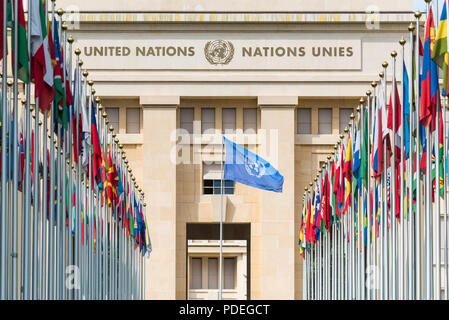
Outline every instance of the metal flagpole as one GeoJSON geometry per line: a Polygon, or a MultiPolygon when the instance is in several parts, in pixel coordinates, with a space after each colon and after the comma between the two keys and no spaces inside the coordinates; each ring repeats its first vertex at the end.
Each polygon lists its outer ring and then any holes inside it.
{"type": "MultiPolygon", "coordinates": [[[[370,122],[370,109],[373,102],[372,92],[369,89],[366,93],[367,98],[366,111],[365,115],[365,108],[362,108],[362,119],[366,116],[368,120],[363,120],[362,121],[362,137],[366,136],[365,135],[365,131],[367,131],[368,141],[366,148],[366,158],[368,162],[366,168],[367,172],[366,173],[367,184],[365,192],[367,205],[366,206],[367,210],[366,214],[367,224],[367,235],[366,258],[366,265],[369,269],[372,264],[371,254],[372,254],[371,222],[372,223],[371,219],[370,178],[370,145],[369,141],[370,137],[370,130],[369,126],[370,122]],[[365,125],[365,121],[368,125],[368,127],[364,127],[365,125]]],[[[366,298],[368,300],[372,300],[372,289],[366,281],[367,267],[363,268],[364,289],[367,293],[366,298]]]]}
{"type": "MultiPolygon", "coordinates": [[[[74,253],[74,264],[79,272],[80,270],[80,247],[81,243],[80,236],[80,190],[81,186],[80,177],[80,143],[79,138],[80,134],[79,129],[79,114],[80,92],[80,77],[81,65],[82,61],[80,61],[79,56],[81,53],[80,49],[76,49],[75,52],[76,58],[76,62],[75,66],[76,70],[74,88],[75,93],[74,106],[74,123],[76,136],[75,137],[74,146],[76,149],[76,168],[75,173],[76,177],[75,192],[75,214],[74,221],[75,225],[74,228],[75,232],[74,253]]],[[[80,300],[81,294],[81,290],[79,285],[74,293],[74,299],[80,300]]]]}
{"type": "MultiPolygon", "coordinates": [[[[84,170],[84,163],[81,163],[82,174],[84,178],[83,194],[82,203],[84,203],[84,208],[81,208],[83,213],[83,217],[82,224],[83,228],[82,237],[83,242],[82,249],[82,273],[81,271],[83,282],[82,280],[82,285],[83,299],[89,299],[88,294],[88,241],[87,236],[88,230],[87,223],[89,206],[88,195],[89,179],[87,174],[84,170]]],[[[82,92],[81,96],[82,102],[81,106],[83,113],[85,110],[84,106],[87,102],[87,81],[88,71],[84,69],[83,74],[83,79],[84,83],[80,83],[82,92]]],[[[89,152],[82,147],[82,154],[81,162],[84,158],[84,153],[89,152]]],[[[87,137],[84,138],[87,139],[87,137]]]]}
{"type": "MultiPolygon", "coordinates": [[[[113,273],[112,272],[113,290],[113,299],[117,301],[117,271],[116,273],[117,267],[117,243],[116,239],[117,231],[117,219],[115,207],[115,203],[113,201],[112,208],[112,213],[113,211],[112,220],[112,240],[113,244],[112,249],[113,247],[112,263],[113,263],[112,267],[113,273]]],[[[111,142],[112,156],[113,164],[115,161],[116,147],[115,142],[116,134],[117,133],[113,132],[111,142]]]]}
{"type": "Polygon", "coordinates": [[[39,98],[36,99],[35,113],[33,117],[35,121],[34,130],[34,150],[33,187],[34,192],[33,197],[33,234],[32,271],[32,299],[34,300],[38,299],[38,276],[39,272],[38,265],[38,231],[39,211],[39,174],[38,170],[39,154],[39,112],[38,108],[39,104],[39,98]]]}
{"type": "MultiPolygon", "coordinates": [[[[101,196],[100,189],[101,188],[97,187],[97,200],[96,223],[96,249],[95,247],[97,269],[96,270],[96,280],[97,284],[96,289],[96,300],[102,300],[101,279],[101,256],[100,252],[101,242],[101,229],[102,231],[101,218],[102,211],[101,202],[101,196]]],[[[96,101],[97,108],[96,115],[99,136],[100,138],[102,124],[101,115],[102,107],[100,104],[101,100],[97,96],[96,101]]],[[[106,183],[102,180],[103,185],[106,183]]],[[[101,149],[101,143],[100,145],[100,151],[101,149]]],[[[102,175],[101,171],[99,175],[102,175]]]]}
{"type": "Polygon", "coordinates": [[[415,163],[417,173],[416,182],[416,211],[414,216],[415,226],[416,226],[414,236],[412,240],[415,244],[415,267],[413,271],[416,276],[415,284],[416,294],[415,299],[418,300],[422,299],[422,262],[421,247],[422,243],[421,234],[422,217],[421,212],[421,184],[419,164],[420,162],[420,146],[421,142],[420,135],[420,125],[419,121],[420,107],[419,81],[420,65],[419,43],[420,27],[420,22],[419,20],[422,15],[418,10],[415,14],[416,22],[416,36],[417,38],[415,43],[416,47],[415,50],[415,69],[416,79],[414,82],[415,89],[416,129],[416,165],[415,163]]]}
{"type": "MultiPolygon", "coordinates": [[[[108,217],[107,202],[107,177],[103,187],[104,193],[102,197],[103,204],[102,221],[102,236],[103,246],[102,250],[103,258],[102,264],[103,270],[102,275],[103,295],[103,299],[107,300],[109,296],[107,291],[108,287],[108,270],[107,266],[108,260],[108,228],[107,221],[108,217]]],[[[106,154],[105,157],[107,157],[107,135],[108,130],[107,123],[107,115],[105,110],[102,115],[102,134],[101,132],[103,154],[106,154]]],[[[105,159],[105,167],[104,169],[107,173],[107,162],[105,159]]]]}
{"type": "MultiPolygon", "coordinates": [[[[74,220],[73,219],[73,208],[74,206],[72,198],[73,180],[73,171],[74,167],[73,162],[73,158],[70,151],[73,150],[71,145],[77,141],[72,141],[73,119],[72,114],[72,110],[74,107],[74,100],[69,107],[69,122],[68,139],[69,163],[68,167],[69,173],[69,182],[68,186],[69,200],[69,207],[68,214],[69,218],[68,243],[68,266],[72,266],[74,263],[73,255],[74,251],[73,235],[72,233],[74,220]]],[[[73,45],[74,39],[70,35],[67,41],[69,44],[69,62],[69,70],[68,74],[69,78],[68,85],[71,86],[72,82],[72,67],[73,45]]],[[[68,301],[73,299],[73,289],[69,288],[67,294],[68,301]]],[[[67,76],[67,74],[64,75],[67,76]]]]}
{"type": "MultiPolygon", "coordinates": [[[[369,255],[369,247],[370,243],[369,238],[369,223],[367,220],[367,235],[365,235],[364,225],[365,219],[365,205],[367,209],[367,214],[369,211],[369,204],[366,203],[367,199],[365,199],[363,191],[363,183],[359,187],[357,195],[359,199],[358,203],[360,203],[359,209],[360,211],[359,217],[361,218],[359,223],[360,227],[361,248],[359,257],[360,269],[359,273],[360,281],[360,300],[366,300],[367,296],[365,278],[365,265],[366,259],[369,255]],[[366,250],[365,247],[365,237],[368,237],[367,241],[366,250]]],[[[358,136],[360,148],[362,153],[362,142],[366,128],[364,128],[365,108],[365,100],[363,97],[360,101],[359,118],[360,122],[359,127],[359,132],[360,136],[358,136]]],[[[369,105],[369,95],[367,94],[368,97],[367,106],[369,105]]],[[[360,159],[362,156],[360,153],[360,159]]]]}
{"type": "MultiPolygon", "coordinates": [[[[109,245],[109,251],[108,262],[109,272],[108,277],[109,275],[109,290],[108,299],[110,300],[114,299],[113,292],[113,268],[112,270],[113,264],[113,253],[112,232],[112,223],[113,219],[112,212],[112,205],[109,211],[108,209],[109,231],[108,235],[109,245]]],[[[111,125],[108,132],[107,137],[109,145],[109,149],[108,149],[112,154],[112,133],[114,129],[111,125]]],[[[109,168],[109,163],[108,165],[108,170],[109,168]]]]}
{"type": "MultiPolygon", "coordinates": [[[[432,213],[431,219],[435,218],[436,228],[436,257],[435,280],[436,289],[435,292],[435,300],[441,300],[441,216],[440,193],[440,154],[439,150],[440,148],[439,143],[440,131],[439,133],[440,123],[439,121],[440,117],[440,98],[438,90],[437,99],[436,124],[435,143],[436,162],[435,164],[436,168],[435,187],[436,217],[432,213]]],[[[433,258],[432,260],[432,269],[433,267],[433,258]]]]}
{"type": "MultiPolygon", "coordinates": [[[[18,164],[18,158],[17,149],[18,141],[17,137],[18,115],[18,51],[18,38],[18,0],[14,0],[13,4],[14,30],[12,34],[14,38],[14,48],[13,54],[14,58],[13,71],[13,124],[10,133],[10,140],[12,137],[12,150],[9,151],[13,153],[13,164],[18,164]]],[[[29,211],[25,218],[25,222],[22,220],[25,225],[25,230],[28,231],[24,238],[24,242],[22,242],[22,257],[26,259],[22,261],[22,265],[25,264],[22,281],[23,288],[23,297],[28,300],[30,296],[30,270],[29,266],[30,244],[29,245],[30,240],[29,227],[30,223],[29,218],[29,211]]],[[[18,184],[18,174],[17,170],[13,170],[12,177],[12,211],[13,217],[18,217],[18,194],[17,190],[18,184]]],[[[6,283],[6,258],[1,261],[5,263],[1,273],[5,278],[1,283],[6,283]]],[[[7,226],[4,213],[2,216],[2,229],[7,226]]],[[[2,285],[2,296],[6,297],[6,286],[2,285]]],[[[2,253],[6,253],[5,242],[2,242],[2,253]]],[[[7,63],[6,58],[3,61],[4,66],[7,63]]],[[[29,105],[29,98],[26,104],[29,105]]],[[[3,75],[7,75],[6,71],[3,75]]],[[[13,169],[16,165],[12,165],[13,169]]],[[[8,167],[8,175],[10,171],[8,167]]]]}
{"type": "MultiPolygon", "coordinates": [[[[392,265],[392,299],[396,301],[398,297],[397,292],[398,287],[397,283],[398,279],[397,274],[397,258],[398,254],[397,239],[397,229],[396,206],[396,130],[400,128],[396,128],[396,117],[400,115],[396,115],[396,61],[397,53],[398,52],[394,51],[390,54],[393,58],[393,84],[392,88],[393,122],[393,152],[392,173],[390,177],[390,186],[391,218],[392,242],[392,255],[391,259],[392,265]]],[[[401,166],[400,170],[403,168],[401,166]]]]}
{"type": "MultiPolygon", "coordinates": [[[[387,184],[386,155],[385,143],[382,151],[384,155],[383,159],[384,159],[382,179],[382,204],[381,227],[380,231],[381,235],[381,252],[382,256],[381,259],[382,293],[382,300],[388,300],[388,288],[386,279],[388,272],[386,267],[387,265],[386,244],[387,208],[386,204],[387,202],[386,192],[387,184]]],[[[385,90],[386,92],[386,67],[384,63],[384,70],[382,74],[381,85],[382,86],[379,90],[379,94],[384,96],[383,103],[385,103],[386,95],[385,90]]],[[[383,106],[379,105],[379,109],[383,106]]],[[[378,130],[382,130],[381,126],[378,130]]],[[[383,136],[380,137],[383,139],[383,136]]]]}
{"type": "MultiPolygon", "coordinates": [[[[54,210],[55,192],[55,161],[54,156],[56,139],[54,139],[54,104],[52,101],[51,105],[50,116],[50,159],[49,161],[50,165],[50,202],[49,206],[50,210],[49,217],[49,238],[48,269],[48,291],[47,295],[49,300],[54,300],[54,248],[55,214],[54,210]]],[[[53,23],[55,8],[55,4],[53,1],[52,6],[52,20],[50,31],[53,27],[53,23]]]]}
{"type": "MultiPolygon", "coordinates": [[[[378,237],[377,230],[377,212],[374,207],[378,204],[374,202],[375,198],[374,189],[377,193],[377,184],[375,180],[373,180],[373,202],[370,207],[372,211],[371,223],[372,227],[372,253],[370,266],[374,266],[374,288],[372,295],[373,300],[378,300],[378,281],[379,277],[378,266],[378,260],[377,237],[378,237]]],[[[369,138],[373,135],[373,130],[375,126],[374,121],[376,119],[375,115],[377,99],[376,89],[377,85],[377,81],[373,81],[371,85],[373,89],[371,103],[371,105],[368,109],[368,126],[371,122],[372,125],[369,131],[369,138]]],[[[371,169],[372,163],[368,167],[368,187],[369,193],[368,197],[370,200],[371,184],[371,178],[372,180],[371,169]]],[[[375,139],[372,137],[369,144],[368,151],[368,158],[371,159],[371,152],[375,151],[371,149],[371,142],[375,139]]]]}
{"type": "Polygon", "coordinates": [[[443,141],[446,159],[446,161],[443,161],[444,169],[444,195],[444,239],[444,268],[445,286],[444,284],[445,292],[445,300],[449,300],[449,292],[448,294],[449,286],[448,259],[448,251],[449,237],[448,218],[447,195],[447,185],[448,181],[447,170],[448,170],[447,165],[447,152],[448,148],[447,141],[447,115],[448,98],[446,97],[445,101],[445,105],[443,106],[444,110],[443,132],[445,136],[443,141]]]}
{"type": "MultiPolygon", "coordinates": [[[[54,192],[56,193],[56,232],[55,255],[56,259],[55,272],[55,299],[60,300],[61,298],[60,294],[61,290],[61,281],[60,274],[61,276],[62,256],[61,252],[62,246],[62,234],[63,216],[61,198],[61,189],[62,173],[61,156],[63,143],[62,139],[62,135],[61,131],[63,130],[62,125],[56,121],[56,116],[55,114],[52,120],[55,122],[55,127],[57,131],[56,135],[57,137],[58,145],[55,149],[56,163],[56,179],[54,192]]],[[[61,35],[61,18],[63,13],[62,9],[58,9],[57,14],[59,15],[58,30],[58,34],[61,35]]],[[[59,109],[59,105],[54,104],[55,111],[59,109]]]]}
{"type": "MultiPolygon", "coordinates": [[[[356,297],[356,282],[355,271],[356,267],[355,250],[356,241],[355,237],[354,204],[354,199],[352,195],[352,186],[350,183],[350,192],[351,204],[347,214],[348,216],[349,235],[350,265],[350,299],[355,301],[356,297]]],[[[345,131],[346,135],[346,149],[351,148],[351,155],[353,155],[352,148],[352,143],[349,143],[349,133],[351,133],[351,136],[354,137],[352,128],[353,128],[352,124],[354,120],[354,114],[352,113],[350,117],[350,121],[345,131]]],[[[353,167],[352,158],[351,161],[351,167],[353,167]]]]}
{"type": "MultiPolygon", "coordinates": [[[[307,295],[307,279],[308,281],[307,272],[307,256],[305,251],[304,250],[303,269],[303,281],[302,296],[304,300],[308,300],[307,295]]],[[[306,191],[303,196],[303,201],[302,206],[303,204],[303,211],[302,211],[304,214],[305,203],[306,191]]],[[[304,215],[302,218],[304,219],[304,215]]]]}
{"type": "MultiPolygon", "coordinates": [[[[5,93],[7,101],[6,105],[7,111],[4,118],[2,120],[5,125],[7,134],[6,132],[7,146],[5,150],[7,158],[7,168],[5,171],[7,177],[6,194],[7,192],[6,209],[6,214],[9,216],[13,216],[12,211],[11,213],[12,208],[11,203],[12,205],[12,197],[11,192],[12,194],[11,177],[11,160],[10,162],[11,138],[12,131],[11,124],[11,102],[13,95],[12,88],[14,83],[11,79],[7,81],[8,90],[5,93]]],[[[25,109],[26,102],[22,102],[23,109],[25,109]]],[[[22,231],[24,228],[22,222],[22,231]]]]}
{"type": "MultiPolygon", "coordinates": [[[[3,45],[2,82],[2,120],[3,122],[1,128],[2,132],[1,143],[1,205],[2,216],[1,217],[1,255],[0,280],[2,284],[6,283],[7,279],[6,268],[7,264],[6,231],[6,188],[7,182],[6,177],[9,172],[6,171],[7,141],[6,133],[7,119],[7,63],[5,63],[7,56],[7,1],[3,1],[3,22],[3,40],[2,47],[3,45]]],[[[12,299],[17,300],[17,261],[14,255],[17,251],[17,233],[14,233],[12,260],[12,299]]],[[[7,288],[3,284],[0,290],[0,299],[4,301],[7,297],[7,288]]],[[[15,217],[13,216],[13,227],[16,228],[18,222],[14,223],[15,217]]]]}
{"type": "Polygon", "coordinates": [[[223,258],[223,195],[224,187],[223,189],[224,175],[224,170],[223,166],[224,156],[224,137],[222,134],[221,141],[221,167],[220,200],[220,223],[219,227],[220,229],[219,252],[219,300],[223,300],[222,291],[222,286],[223,258]]]}
{"type": "MultiPolygon", "coordinates": [[[[432,135],[429,128],[425,128],[426,142],[426,164],[425,187],[426,200],[425,207],[425,230],[426,234],[425,238],[426,242],[426,272],[425,271],[426,278],[425,285],[426,283],[425,291],[427,300],[433,299],[432,289],[433,275],[433,265],[432,252],[433,248],[432,244],[433,240],[432,225],[432,210],[431,206],[432,202],[432,189],[432,180],[431,173],[432,169],[431,165],[431,157],[432,135]]],[[[427,1],[427,16],[429,13],[430,5],[427,1]]]]}
{"type": "MultiPolygon", "coordinates": [[[[88,274],[88,299],[92,300],[93,294],[93,227],[94,223],[93,214],[93,191],[94,187],[93,176],[93,163],[91,154],[92,140],[92,132],[89,137],[89,150],[87,150],[88,156],[89,171],[88,172],[88,187],[89,210],[87,211],[89,216],[88,235],[88,274]]],[[[88,116],[89,130],[91,131],[92,124],[91,119],[93,96],[92,89],[93,91],[93,81],[89,79],[88,83],[90,90],[88,108],[88,116]]]]}
{"type": "MultiPolygon", "coordinates": [[[[447,116],[446,111],[448,100],[447,95],[443,100],[443,144],[444,146],[443,163],[444,172],[443,177],[444,203],[444,247],[444,274],[445,282],[444,286],[445,296],[444,300],[448,300],[449,296],[448,291],[449,287],[448,260],[448,234],[447,201],[447,173],[446,175],[448,169],[446,163],[445,156],[447,160],[447,136],[446,132],[447,128],[447,116]]],[[[446,5],[446,14],[448,13],[448,9],[446,5]]]]}
{"type": "Polygon", "coordinates": [[[407,255],[408,269],[407,273],[408,277],[407,279],[408,287],[408,299],[410,300],[414,298],[414,278],[413,271],[415,262],[413,258],[414,254],[413,246],[414,240],[413,234],[414,230],[413,225],[414,220],[413,209],[413,187],[414,171],[413,167],[414,147],[413,134],[412,134],[414,125],[413,122],[413,90],[414,86],[413,77],[413,63],[414,43],[413,34],[415,27],[412,22],[408,28],[410,36],[410,44],[409,70],[409,84],[412,84],[409,88],[409,94],[410,114],[408,115],[410,124],[409,145],[409,156],[408,177],[407,181],[409,194],[407,216],[408,223],[407,242],[407,255]]]}
{"type": "MultiPolygon", "coordinates": [[[[11,234],[12,236],[11,227],[11,220],[12,216],[9,211],[4,211],[2,216],[6,218],[4,223],[0,222],[0,226],[4,226],[5,232],[0,231],[0,234],[6,239],[6,243],[0,239],[0,244],[3,243],[5,244],[6,270],[5,270],[7,282],[4,286],[6,291],[6,299],[11,300],[11,269],[10,271],[11,265],[10,259],[11,255],[10,253],[11,247],[11,234]]],[[[21,121],[21,129],[19,129],[19,135],[21,130],[23,130],[23,118],[19,121],[21,121]]],[[[7,120],[5,121],[6,114],[2,119],[4,125],[6,126],[7,120]]],[[[8,199],[10,193],[8,188],[8,199]]]]}
{"type": "MultiPolygon", "coordinates": [[[[363,245],[364,247],[363,238],[363,206],[364,204],[363,199],[360,198],[360,194],[361,186],[358,186],[358,189],[355,195],[353,194],[352,198],[357,197],[357,206],[354,207],[354,209],[358,218],[357,225],[358,234],[357,235],[357,248],[356,246],[357,254],[357,284],[357,300],[361,300],[364,299],[363,290],[364,290],[362,276],[363,264],[362,257],[363,245]]],[[[357,118],[358,124],[353,120],[354,143],[357,143],[357,139],[360,139],[359,132],[362,132],[360,128],[361,122],[361,117],[360,110],[363,109],[364,98],[360,98],[360,106],[357,107],[357,115],[355,119],[357,118]],[[356,123],[358,127],[354,127],[356,123]]],[[[353,185],[353,193],[356,191],[353,185]]],[[[355,163],[355,157],[352,162],[355,163]]],[[[352,151],[355,152],[355,149],[352,151]]],[[[355,203],[355,200],[352,201],[355,203]]]]}
{"type": "MultiPolygon", "coordinates": [[[[395,116],[399,116],[401,120],[401,124],[399,129],[401,134],[400,164],[399,173],[400,177],[399,181],[400,185],[400,212],[399,223],[400,240],[399,240],[401,248],[400,251],[398,269],[400,272],[398,281],[399,287],[399,299],[405,300],[405,282],[406,278],[405,257],[405,242],[404,233],[405,231],[404,226],[405,222],[404,215],[404,197],[405,193],[404,184],[404,151],[405,145],[404,141],[405,137],[404,124],[403,110],[401,109],[401,114],[395,116]]],[[[405,46],[406,41],[403,37],[400,41],[400,44],[402,48],[402,54],[403,62],[405,61],[405,46]]],[[[404,63],[402,63],[401,69],[402,79],[404,78],[404,63]]],[[[401,86],[404,86],[403,82],[401,86]]],[[[405,99],[403,96],[403,102],[405,99]]]]}
{"type": "Polygon", "coordinates": [[[444,205],[443,209],[444,215],[444,245],[442,246],[444,249],[444,276],[445,280],[444,287],[445,296],[444,299],[448,300],[448,292],[449,285],[448,287],[449,280],[447,276],[448,255],[447,244],[448,246],[447,236],[448,238],[447,209],[447,170],[446,161],[444,161],[444,157],[447,157],[447,148],[446,125],[447,117],[446,113],[447,101],[447,97],[443,99],[443,148],[444,152],[443,157],[443,192],[444,196],[443,200],[444,205]]]}
{"type": "MultiPolygon", "coordinates": [[[[67,152],[70,152],[70,147],[71,145],[69,139],[70,133],[68,123],[66,123],[67,129],[62,128],[63,142],[61,158],[62,173],[61,177],[62,189],[62,194],[61,198],[62,206],[62,215],[63,219],[62,224],[62,243],[60,244],[62,257],[61,257],[60,280],[60,297],[63,301],[67,299],[67,292],[65,284],[65,276],[67,261],[67,256],[68,240],[70,240],[70,234],[67,238],[68,233],[67,230],[67,219],[71,216],[66,214],[68,209],[67,204],[67,185],[68,181],[67,168],[69,161],[67,158],[67,152]]],[[[67,28],[66,24],[62,22],[62,15],[60,18],[60,27],[62,30],[62,41],[61,46],[63,51],[62,54],[63,67],[62,72],[63,86],[64,95],[66,95],[66,76],[67,78],[66,70],[66,51],[67,36],[66,32],[67,28]]],[[[69,106],[67,104],[62,106],[69,112],[69,106]]],[[[68,119],[62,119],[63,123],[68,119]]]]}
{"type": "MultiPolygon", "coordinates": [[[[436,295],[435,299],[440,301],[441,297],[441,216],[440,193],[440,154],[439,150],[440,148],[439,143],[440,143],[439,139],[440,135],[439,129],[440,125],[439,121],[440,119],[440,97],[439,84],[438,88],[436,100],[436,104],[437,108],[436,113],[436,123],[435,142],[436,164],[435,162],[436,170],[435,187],[436,217],[432,214],[431,216],[432,226],[432,235],[433,233],[433,224],[435,218],[436,228],[436,260],[435,277],[436,289],[435,293],[436,295]]],[[[439,24],[439,12],[438,1],[435,1],[436,13],[435,19],[437,31],[439,24]]],[[[432,256],[432,271],[433,269],[433,254],[432,256]]],[[[432,290],[433,295],[434,290],[432,290]]]]}

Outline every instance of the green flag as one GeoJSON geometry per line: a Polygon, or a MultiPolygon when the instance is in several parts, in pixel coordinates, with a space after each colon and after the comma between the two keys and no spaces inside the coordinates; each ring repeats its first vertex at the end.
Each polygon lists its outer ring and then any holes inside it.
{"type": "MultiPolygon", "coordinates": [[[[25,83],[29,83],[30,79],[29,59],[27,38],[23,6],[23,1],[18,1],[18,62],[18,70],[17,77],[25,83]]],[[[15,38],[14,29],[15,23],[13,23],[13,15],[12,10],[11,1],[8,1],[8,23],[12,30],[12,45],[13,55],[12,53],[13,65],[14,63],[14,58],[15,38]]]]}

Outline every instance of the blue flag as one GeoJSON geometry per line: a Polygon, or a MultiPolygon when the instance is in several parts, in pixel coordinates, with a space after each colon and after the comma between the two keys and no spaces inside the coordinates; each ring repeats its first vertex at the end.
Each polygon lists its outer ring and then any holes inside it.
{"type": "Polygon", "coordinates": [[[409,120],[410,112],[409,89],[409,79],[406,66],[404,60],[403,65],[404,70],[403,75],[403,94],[404,106],[403,110],[404,136],[405,156],[405,160],[409,158],[410,146],[410,124],[409,120]]]}
{"type": "Polygon", "coordinates": [[[277,192],[282,192],[284,177],[268,162],[257,155],[225,138],[224,139],[226,154],[224,168],[224,179],[233,181],[261,189],[277,192]]]}

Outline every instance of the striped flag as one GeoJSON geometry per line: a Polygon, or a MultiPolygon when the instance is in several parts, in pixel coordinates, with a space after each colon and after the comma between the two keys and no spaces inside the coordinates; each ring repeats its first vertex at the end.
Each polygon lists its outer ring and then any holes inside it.
{"type": "Polygon", "coordinates": [[[50,109],[50,105],[53,100],[54,95],[53,86],[54,82],[53,71],[50,54],[48,36],[45,19],[45,14],[42,1],[30,1],[31,21],[31,46],[32,58],[31,62],[32,66],[32,70],[31,78],[34,79],[35,87],[35,94],[36,98],[39,98],[39,107],[42,112],[46,112],[50,109]]]}
{"type": "Polygon", "coordinates": [[[435,63],[443,70],[443,85],[442,92],[443,96],[447,96],[448,88],[448,77],[449,67],[448,69],[449,62],[448,41],[447,37],[448,33],[447,28],[448,28],[447,19],[447,4],[445,0],[441,14],[440,20],[436,36],[432,53],[432,58],[435,63]]]}
{"type": "MultiPolygon", "coordinates": [[[[18,62],[18,70],[17,77],[25,83],[29,83],[30,79],[29,61],[28,48],[25,19],[24,13],[23,2],[24,1],[20,0],[18,2],[18,62]]],[[[15,47],[14,40],[15,40],[14,31],[15,24],[13,23],[11,24],[12,30],[12,34],[11,38],[12,42],[12,51],[15,47]]],[[[15,57],[14,50],[11,56],[13,65],[14,65],[14,55],[15,57]]],[[[1,6],[3,7],[3,3],[1,6]]]]}
{"type": "Polygon", "coordinates": [[[436,109],[437,95],[439,90],[437,65],[432,61],[432,51],[434,47],[435,35],[434,19],[433,18],[432,7],[430,7],[427,20],[424,47],[424,54],[421,84],[421,100],[420,121],[423,126],[428,127],[432,122],[432,132],[436,126],[434,122],[436,109]]]}
{"type": "Polygon", "coordinates": [[[349,207],[351,200],[351,193],[352,171],[352,157],[351,136],[349,131],[348,135],[348,139],[345,157],[345,160],[343,169],[343,173],[345,180],[345,204],[344,208],[343,213],[346,214],[346,212],[349,207]]]}

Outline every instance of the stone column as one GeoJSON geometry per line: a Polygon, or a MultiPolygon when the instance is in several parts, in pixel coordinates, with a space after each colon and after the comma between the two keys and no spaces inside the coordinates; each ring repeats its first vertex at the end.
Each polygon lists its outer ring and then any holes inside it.
{"type": "Polygon", "coordinates": [[[176,146],[176,142],[173,138],[173,133],[176,129],[176,111],[180,101],[179,96],[143,96],[139,98],[143,109],[143,134],[144,138],[143,153],[143,177],[142,182],[147,204],[147,215],[149,231],[151,238],[153,249],[150,260],[145,260],[146,299],[176,299],[176,164],[171,158],[172,151],[176,146]]]}
{"type": "Polygon", "coordinates": [[[254,248],[259,252],[252,252],[254,258],[253,262],[254,266],[252,276],[252,288],[260,290],[252,295],[252,299],[295,299],[295,273],[299,271],[295,269],[295,246],[297,242],[295,229],[295,204],[295,108],[298,103],[298,96],[260,96],[257,101],[261,109],[261,132],[266,132],[266,139],[259,148],[261,156],[275,166],[284,177],[283,193],[278,193],[267,191],[261,191],[263,194],[260,205],[260,235],[254,237],[251,242],[255,244],[254,248]],[[265,144],[266,148],[260,148],[265,144]],[[253,282],[257,287],[253,288],[253,282]]]}

